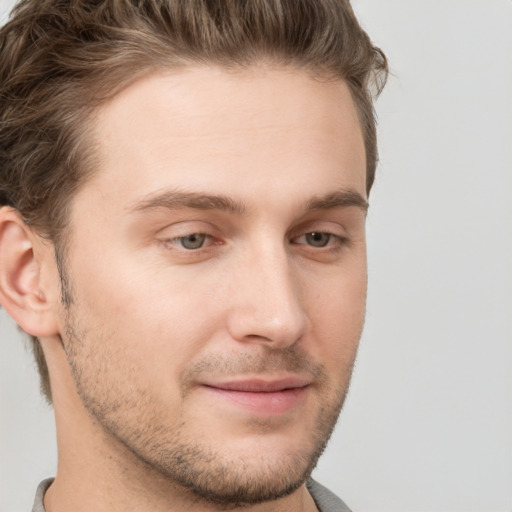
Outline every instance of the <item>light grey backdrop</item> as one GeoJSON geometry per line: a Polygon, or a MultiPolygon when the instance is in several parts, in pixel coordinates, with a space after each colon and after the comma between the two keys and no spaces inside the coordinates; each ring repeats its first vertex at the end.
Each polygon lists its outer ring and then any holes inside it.
{"type": "MultiPolygon", "coordinates": [[[[339,426],[315,474],[359,512],[512,512],[512,161],[512,2],[508,0],[355,0],[355,9],[374,40],[387,51],[394,75],[379,103],[381,161],[369,216],[369,265],[370,281],[367,322],[350,395],[339,426]]],[[[0,311],[0,512],[29,511],[37,481],[54,473],[56,457],[52,415],[39,397],[34,367],[11,321],[0,311]]],[[[0,15],[4,17],[11,0],[0,0],[0,15]]]]}

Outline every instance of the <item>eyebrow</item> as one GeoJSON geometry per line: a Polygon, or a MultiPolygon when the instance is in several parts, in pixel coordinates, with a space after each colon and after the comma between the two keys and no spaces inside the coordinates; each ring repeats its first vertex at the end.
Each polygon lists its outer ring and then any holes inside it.
{"type": "MultiPolygon", "coordinates": [[[[129,208],[130,211],[139,212],[156,209],[169,209],[188,208],[202,210],[214,210],[241,215],[247,212],[247,208],[244,202],[235,200],[225,195],[212,195],[204,193],[171,190],[150,195],[137,202],[129,208]]],[[[367,201],[358,192],[348,189],[341,189],[322,196],[314,197],[305,203],[305,212],[324,210],[343,207],[356,207],[366,212],[369,206],[367,201]]]]}
{"type": "Polygon", "coordinates": [[[316,197],[308,201],[306,205],[306,211],[310,211],[325,210],[340,207],[357,207],[365,212],[369,209],[369,204],[365,198],[359,193],[354,190],[348,189],[341,189],[324,196],[316,197]]]}
{"type": "Polygon", "coordinates": [[[188,192],[171,190],[155,194],[145,198],[131,207],[130,210],[136,212],[163,208],[167,209],[188,208],[202,210],[217,210],[240,215],[246,212],[246,207],[244,203],[223,195],[213,195],[197,192],[188,192]]]}

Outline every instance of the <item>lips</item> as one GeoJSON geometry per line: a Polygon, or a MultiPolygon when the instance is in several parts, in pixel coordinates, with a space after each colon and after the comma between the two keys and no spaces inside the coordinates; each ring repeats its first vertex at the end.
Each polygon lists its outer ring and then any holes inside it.
{"type": "Polygon", "coordinates": [[[202,384],[203,388],[215,397],[228,403],[228,405],[243,409],[253,414],[269,416],[284,414],[298,407],[309,389],[310,379],[295,376],[277,379],[246,379],[202,384]]]}

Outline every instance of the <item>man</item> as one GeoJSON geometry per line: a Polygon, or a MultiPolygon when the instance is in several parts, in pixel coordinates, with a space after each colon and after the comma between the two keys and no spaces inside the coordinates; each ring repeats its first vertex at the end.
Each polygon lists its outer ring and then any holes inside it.
{"type": "Polygon", "coordinates": [[[57,476],[39,486],[33,511],[196,510],[348,510],[343,502],[309,478],[337,420],[347,390],[364,318],[366,287],[365,217],[377,159],[371,90],[378,92],[386,79],[386,60],[358,25],[348,2],[339,0],[167,1],[23,0],[2,32],[0,66],[0,304],[31,338],[42,378],[42,390],[54,406],[59,451],[57,476]]]}

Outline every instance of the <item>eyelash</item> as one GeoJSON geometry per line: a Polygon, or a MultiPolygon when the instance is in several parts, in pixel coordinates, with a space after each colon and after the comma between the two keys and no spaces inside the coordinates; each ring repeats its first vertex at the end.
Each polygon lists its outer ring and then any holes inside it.
{"type": "MultiPolygon", "coordinates": [[[[291,238],[290,241],[296,245],[306,245],[315,249],[323,249],[331,251],[335,251],[340,249],[349,242],[348,238],[328,231],[322,231],[321,230],[304,233],[296,237],[291,238]],[[326,242],[322,245],[316,246],[306,241],[303,243],[296,241],[302,238],[307,239],[308,236],[317,236],[315,235],[326,236],[327,238],[326,242]]],[[[196,252],[212,245],[220,245],[221,241],[217,244],[208,243],[205,248],[205,243],[214,239],[212,235],[198,232],[166,240],[164,241],[166,245],[170,244],[174,246],[179,245],[181,250],[188,252],[196,252]],[[196,247],[184,247],[183,242],[187,239],[193,243],[194,243],[193,237],[203,237],[202,242],[196,247]]]]}
{"type": "MultiPolygon", "coordinates": [[[[349,242],[348,238],[344,236],[334,233],[327,231],[323,231],[319,230],[305,233],[297,237],[295,237],[291,240],[293,241],[313,235],[320,235],[327,236],[328,238],[325,244],[316,246],[306,242],[303,244],[316,249],[322,249],[331,251],[335,251],[339,250],[349,242]]],[[[296,244],[300,244],[299,242],[295,242],[296,244]]]]}
{"type": "MultiPolygon", "coordinates": [[[[198,233],[191,233],[187,235],[171,238],[173,239],[163,240],[166,245],[172,244],[170,245],[181,245],[180,250],[187,252],[196,252],[200,250],[205,248],[204,245],[207,240],[213,240],[214,238],[213,236],[205,233],[196,232],[198,233]],[[198,247],[194,248],[188,248],[183,246],[182,242],[187,239],[191,239],[193,237],[204,237],[203,241],[198,247]]],[[[211,245],[216,245],[211,243],[206,246],[208,247],[211,245]]],[[[217,244],[220,245],[220,242],[217,244]]]]}

